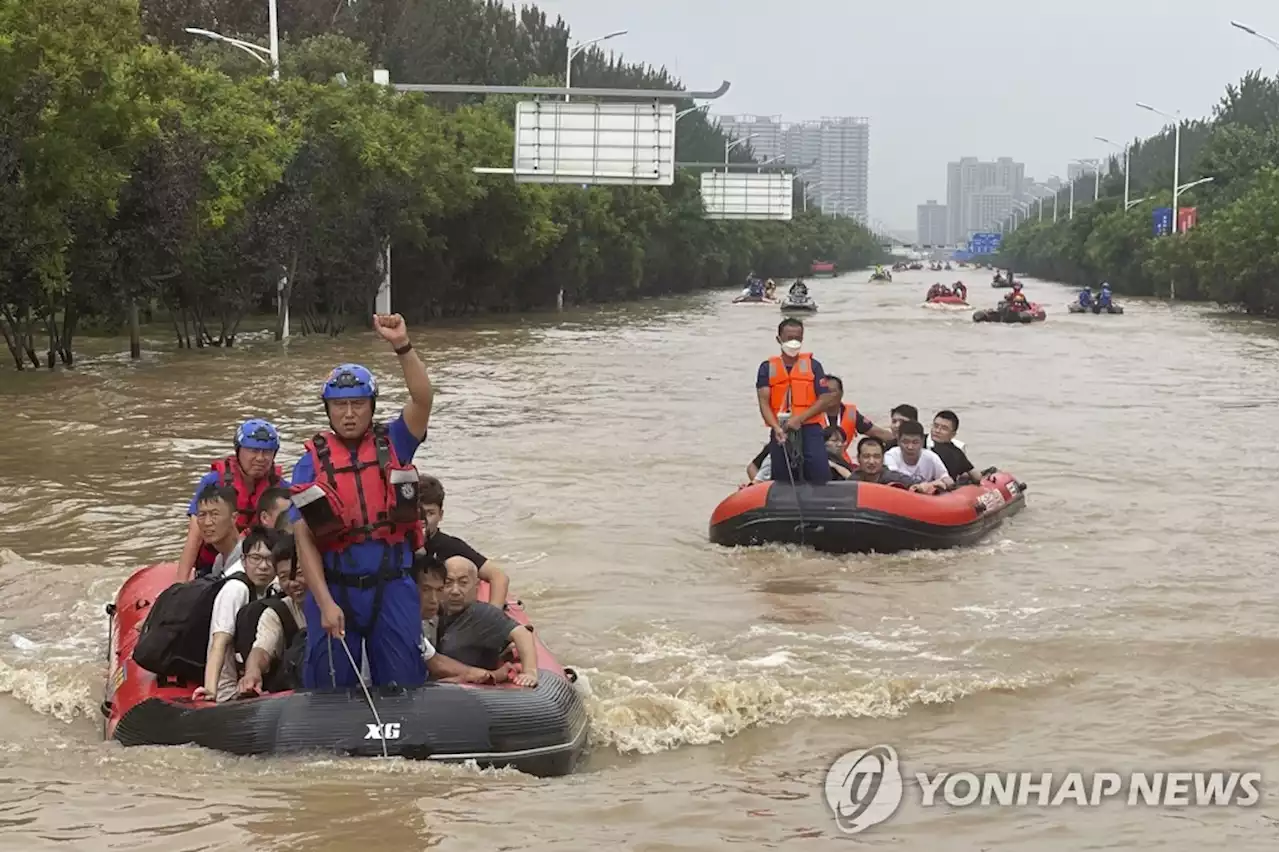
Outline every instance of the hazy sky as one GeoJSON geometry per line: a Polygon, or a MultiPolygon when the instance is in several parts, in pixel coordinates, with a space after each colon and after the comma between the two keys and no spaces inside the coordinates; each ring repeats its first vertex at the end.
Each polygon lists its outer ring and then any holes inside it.
{"type": "Polygon", "coordinates": [[[645,0],[536,0],[549,17],[562,15],[580,41],[622,28],[629,33],[605,43],[628,59],[670,68],[691,88],[709,90],[727,78],[733,87],[711,107],[711,113],[782,115],[784,122],[833,115],[867,116],[871,124],[869,214],[896,229],[915,230],[915,206],[930,198],[946,203],[945,164],[967,154],[987,160],[1006,155],[1026,163],[1028,176],[1064,175],[1069,160],[1104,156],[1109,149],[1092,138],[1097,134],[1120,141],[1157,132],[1163,119],[1133,106],[1138,99],[1191,118],[1208,114],[1226,86],[1253,68],[1276,74],[1278,54],[1269,44],[1229,25],[1234,18],[1274,38],[1280,37],[1280,6],[1273,0],[1075,0],[1070,4],[1043,0],[898,0],[892,3],[854,0],[645,0]]]}

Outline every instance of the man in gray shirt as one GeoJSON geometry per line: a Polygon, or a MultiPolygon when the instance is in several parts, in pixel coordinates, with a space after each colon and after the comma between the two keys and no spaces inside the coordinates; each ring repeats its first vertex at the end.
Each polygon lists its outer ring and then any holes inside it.
{"type": "Polygon", "coordinates": [[[488,670],[496,669],[508,642],[513,642],[523,670],[512,678],[512,682],[524,687],[536,687],[538,680],[536,644],[530,631],[507,616],[500,608],[477,604],[478,570],[474,562],[462,556],[454,556],[445,560],[446,576],[443,593],[442,609],[439,621],[437,647],[439,652],[464,664],[488,670]]]}

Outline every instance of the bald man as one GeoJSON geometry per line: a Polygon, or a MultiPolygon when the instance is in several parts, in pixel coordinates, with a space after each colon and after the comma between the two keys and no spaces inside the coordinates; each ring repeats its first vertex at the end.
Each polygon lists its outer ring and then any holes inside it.
{"type": "Polygon", "coordinates": [[[479,578],[476,564],[464,556],[452,556],[445,560],[446,575],[441,614],[439,619],[437,648],[439,653],[467,665],[487,670],[499,669],[500,658],[509,641],[515,645],[523,671],[511,678],[512,682],[524,687],[536,687],[538,680],[536,646],[530,631],[510,618],[500,608],[484,605],[476,606],[479,578]]]}

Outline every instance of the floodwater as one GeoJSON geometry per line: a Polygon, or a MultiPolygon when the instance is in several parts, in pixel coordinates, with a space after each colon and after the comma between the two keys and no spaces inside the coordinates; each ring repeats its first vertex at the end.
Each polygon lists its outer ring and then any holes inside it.
{"type": "Polygon", "coordinates": [[[176,352],[167,336],[145,341],[143,360],[130,364],[124,341],[84,341],[84,362],[73,372],[0,375],[7,434],[0,472],[0,849],[260,850],[581,849],[843,848],[970,849],[1274,849],[1277,842],[1277,327],[1204,309],[1128,300],[1125,316],[1067,316],[1065,287],[1028,280],[1029,297],[1049,304],[1049,320],[1028,328],[988,325],[920,307],[928,283],[965,278],[976,306],[995,302],[988,272],[900,272],[892,285],[869,285],[865,271],[811,283],[822,311],[808,322],[807,343],[866,413],[882,422],[895,403],[956,410],[974,463],[1003,466],[1029,484],[1028,508],[980,545],[963,551],[835,558],[797,549],[724,550],[707,543],[707,520],[764,440],[752,385],[757,363],[775,351],[776,308],[729,305],[730,292],[413,332],[439,390],[429,438],[416,460],[448,487],[445,527],[506,565],[545,642],[589,681],[593,746],[580,773],[561,780],[377,759],[241,759],[192,748],[124,748],[100,740],[107,602],[133,567],[177,556],[192,486],[244,416],[266,415],[284,430],[286,468],[321,421],[318,384],[335,362],[361,360],[382,375],[385,412],[405,399],[390,351],[370,334],[336,341],[247,339],[233,351],[176,352]],[[893,818],[851,839],[838,830],[822,794],[826,770],[841,753],[881,743],[895,746],[907,771],[1263,771],[1262,802],[1251,807],[922,807],[913,786],[893,818]]]}

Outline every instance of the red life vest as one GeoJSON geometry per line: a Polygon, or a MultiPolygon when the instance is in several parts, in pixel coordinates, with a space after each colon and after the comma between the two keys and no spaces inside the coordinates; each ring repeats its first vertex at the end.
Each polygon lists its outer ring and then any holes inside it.
{"type": "MultiPolygon", "coordinates": [[[[769,370],[770,404],[774,413],[788,412],[797,415],[813,406],[819,398],[814,388],[814,376],[811,353],[799,353],[789,372],[781,355],[772,357],[768,360],[769,370]]],[[[806,424],[825,425],[825,413],[821,412],[805,420],[806,424]]]]}
{"type": "MultiPolygon", "coordinates": [[[[217,474],[219,487],[230,485],[236,490],[236,528],[242,534],[256,523],[258,501],[266,490],[281,484],[283,474],[280,466],[275,466],[265,478],[258,480],[251,489],[235,454],[211,463],[211,470],[217,474]]],[[[211,568],[217,555],[217,550],[205,542],[198,553],[196,564],[198,571],[211,568]]]]}
{"type": "Polygon", "coordinates": [[[421,545],[421,527],[418,509],[418,473],[412,465],[401,464],[383,424],[377,424],[367,432],[354,450],[333,432],[320,432],[304,445],[313,462],[316,478],[314,482],[292,486],[293,502],[309,525],[321,553],[336,553],[362,541],[373,540],[393,545],[408,542],[415,548],[421,545]]]}

